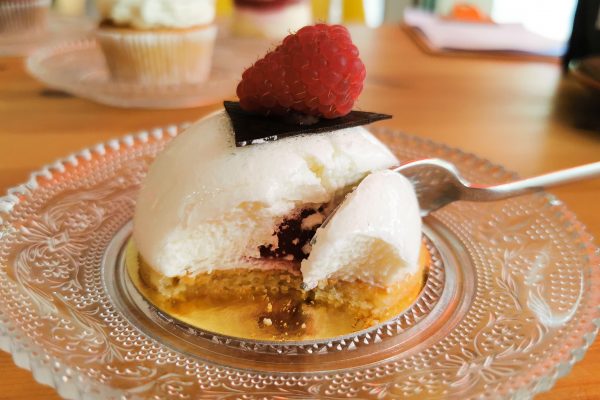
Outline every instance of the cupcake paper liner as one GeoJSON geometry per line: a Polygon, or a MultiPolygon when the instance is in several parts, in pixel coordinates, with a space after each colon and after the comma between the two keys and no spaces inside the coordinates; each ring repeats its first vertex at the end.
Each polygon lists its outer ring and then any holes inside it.
{"type": "Polygon", "coordinates": [[[195,83],[205,81],[210,73],[213,49],[217,31],[216,25],[179,30],[142,31],[133,29],[99,27],[96,37],[104,53],[109,70],[113,79],[119,81],[158,85],[169,85],[187,83],[195,83]]]}
{"type": "Polygon", "coordinates": [[[48,12],[52,0],[9,0],[0,1],[0,35],[4,36],[42,33],[46,28],[47,24],[48,12]]]}

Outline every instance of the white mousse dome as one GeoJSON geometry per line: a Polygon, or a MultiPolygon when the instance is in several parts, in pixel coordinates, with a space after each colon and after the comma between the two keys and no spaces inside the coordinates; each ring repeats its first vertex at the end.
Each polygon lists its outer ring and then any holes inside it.
{"type": "Polygon", "coordinates": [[[413,186],[407,178],[389,170],[376,172],[366,177],[351,194],[350,193],[324,228],[319,228],[315,234],[313,246],[308,259],[303,260],[301,269],[304,283],[307,289],[312,289],[321,281],[331,278],[347,281],[359,280],[377,286],[386,287],[416,273],[419,267],[419,254],[421,246],[421,221],[418,202],[413,186]]]}
{"type": "MultiPolygon", "coordinates": [[[[144,260],[158,272],[170,277],[207,272],[217,269],[241,268],[260,257],[259,246],[272,242],[274,230],[282,218],[303,206],[328,203],[343,190],[357,183],[370,172],[387,168],[399,163],[394,155],[362,126],[329,133],[288,138],[269,143],[236,148],[230,119],[223,110],[197,122],[173,140],[156,158],[143,182],[136,206],[134,221],[134,240],[144,260]]],[[[396,217],[394,213],[389,215],[389,219],[396,217]]]]}

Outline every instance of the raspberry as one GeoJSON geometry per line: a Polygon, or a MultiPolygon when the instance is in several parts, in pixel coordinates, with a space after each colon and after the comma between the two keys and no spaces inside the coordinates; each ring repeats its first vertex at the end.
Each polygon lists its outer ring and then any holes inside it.
{"type": "Polygon", "coordinates": [[[286,37],[280,45],[245,71],[237,88],[237,94],[240,100],[240,106],[247,111],[267,115],[284,115],[290,112],[294,112],[332,119],[346,115],[351,111],[355,101],[361,92],[366,74],[365,66],[360,59],[358,50],[351,40],[350,34],[345,27],[338,25],[317,24],[313,26],[307,26],[286,37]]]}

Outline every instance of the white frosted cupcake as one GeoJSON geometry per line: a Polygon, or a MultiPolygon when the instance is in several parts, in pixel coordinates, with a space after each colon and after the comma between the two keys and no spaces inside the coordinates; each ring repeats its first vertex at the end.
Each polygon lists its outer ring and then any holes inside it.
{"type": "Polygon", "coordinates": [[[271,39],[282,39],[290,33],[298,30],[304,26],[312,24],[313,20],[311,2],[308,0],[235,0],[235,5],[232,24],[232,30],[237,36],[256,37],[261,37],[271,39]]]}
{"type": "Polygon", "coordinates": [[[49,9],[52,0],[0,0],[0,36],[19,35],[17,36],[41,34],[46,29],[49,9]]]}
{"type": "Polygon", "coordinates": [[[97,32],[97,38],[105,56],[113,80],[146,84],[163,85],[203,82],[208,78],[210,72],[214,43],[218,29],[214,23],[215,13],[214,0],[98,0],[98,8],[102,20],[97,32]]]}

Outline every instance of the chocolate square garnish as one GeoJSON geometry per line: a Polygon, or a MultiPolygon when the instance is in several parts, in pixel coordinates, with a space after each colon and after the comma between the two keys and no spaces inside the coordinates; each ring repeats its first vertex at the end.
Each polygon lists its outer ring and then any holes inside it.
{"type": "Polygon", "coordinates": [[[320,118],[316,123],[309,125],[302,125],[277,117],[267,117],[250,113],[243,110],[238,102],[225,101],[224,106],[231,120],[235,135],[236,146],[239,147],[273,141],[287,137],[328,132],[372,123],[381,120],[393,118],[391,115],[359,111],[352,111],[346,116],[333,119],[320,118]]]}

